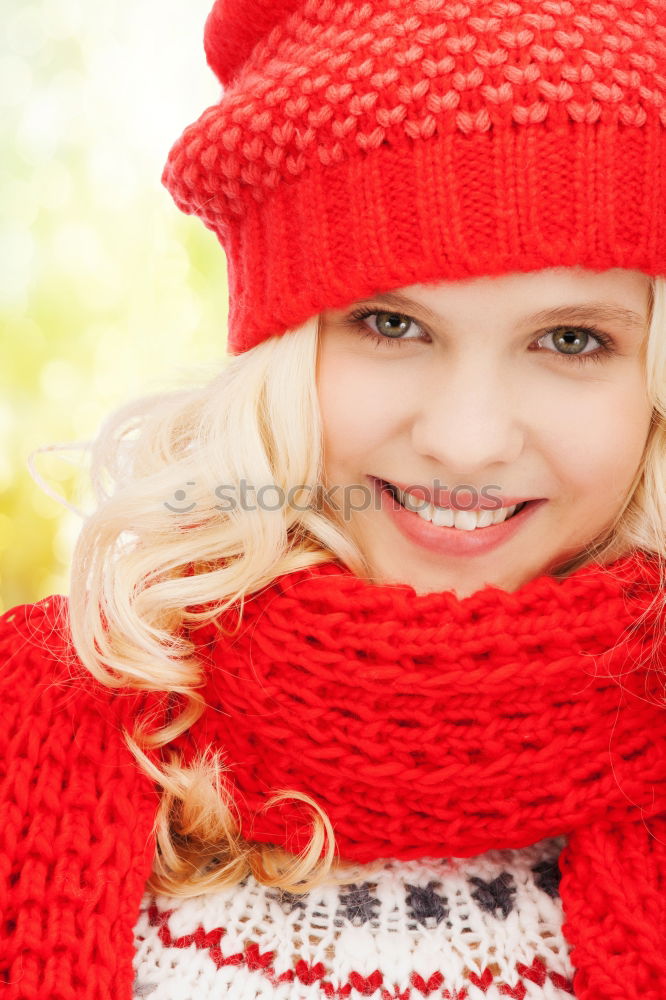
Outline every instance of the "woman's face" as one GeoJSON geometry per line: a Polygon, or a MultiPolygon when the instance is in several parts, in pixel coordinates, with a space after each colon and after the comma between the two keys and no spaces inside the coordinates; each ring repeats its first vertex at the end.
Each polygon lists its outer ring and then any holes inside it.
{"type": "Polygon", "coordinates": [[[420,594],[451,589],[462,599],[489,583],[511,592],[534,577],[563,565],[610,525],[625,500],[641,460],[651,421],[644,366],[649,304],[649,279],[639,272],[617,269],[601,272],[556,267],[542,271],[407,287],[323,314],[317,368],[317,384],[324,428],[324,459],[328,490],[378,581],[408,583],[420,594]],[[484,526],[492,514],[518,500],[535,500],[503,523],[484,526]],[[408,487],[415,499],[402,505],[380,482],[408,487]],[[366,319],[351,317],[361,307],[373,312],[366,319]],[[472,508],[482,508],[479,526],[472,508]]]}

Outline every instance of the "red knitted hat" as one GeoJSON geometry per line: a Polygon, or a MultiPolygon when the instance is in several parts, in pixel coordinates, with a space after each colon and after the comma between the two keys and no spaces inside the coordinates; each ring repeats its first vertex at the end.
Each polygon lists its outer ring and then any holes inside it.
{"type": "Polygon", "coordinates": [[[161,178],[181,210],[198,216],[217,235],[227,254],[229,281],[229,351],[238,353],[297,326],[320,311],[406,285],[579,264],[595,271],[619,266],[653,275],[666,274],[666,2],[657,0],[217,0],[204,28],[207,59],[223,85],[222,98],[189,126],[171,150],[161,178]]]}

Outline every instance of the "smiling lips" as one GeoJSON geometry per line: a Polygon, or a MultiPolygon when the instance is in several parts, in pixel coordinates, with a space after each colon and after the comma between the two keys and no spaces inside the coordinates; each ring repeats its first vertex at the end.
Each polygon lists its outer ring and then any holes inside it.
{"type": "Polygon", "coordinates": [[[483,554],[505,543],[522,528],[534,513],[545,503],[545,499],[524,502],[517,510],[509,508],[512,516],[506,516],[506,512],[497,507],[497,498],[490,498],[494,513],[489,508],[489,498],[483,498],[486,502],[466,510],[457,509],[454,514],[451,508],[442,511],[429,505],[424,508],[424,497],[416,495],[415,499],[422,509],[411,510],[402,504],[397,493],[397,485],[372,477],[368,477],[375,491],[381,510],[385,512],[399,532],[411,542],[437,555],[468,557],[483,554]],[[444,517],[455,523],[437,524],[444,517]]]}
{"type": "Polygon", "coordinates": [[[466,511],[499,510],[498,501],[501,500],[501,507],[506,508],[529,502],[537,498],[527,498],[523,496],[493,496],[487,497],[482,495],[478,501],[470,505],[460,502],[459,495],[478,493],[474,488],[466,487],[453,491],[446,489],[432,489],[411,483],[403,483],[378,479],[378,482],[400,494],[397,498],[401,500],[405,494],[409,494],[418,502],[426,501],[440,508],[466,511]],[[456,492],[456,503],[452,506],[450,502],[452,492],[456,492]]]}

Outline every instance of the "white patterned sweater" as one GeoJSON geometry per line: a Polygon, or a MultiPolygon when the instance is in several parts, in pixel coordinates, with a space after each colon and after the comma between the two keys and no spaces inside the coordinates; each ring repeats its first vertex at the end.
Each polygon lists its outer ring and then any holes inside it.
{"type": "Polygon", "coordinates": [[[265,888],[249,876],[238,886],[188,900],[145,894],[135,928],[134,997],[155,1000],[353,1000],[366,997],[381,1000],[567,1000],[574,995],[568,945],[562,934],[563,911],[558,891],[559,878],[558,857],[567,840],[558,836],[524,849],[491,851],[473,858],[395,862],[355,870],[356,881],[344,886],[330,884],[301,896],[265,888]]]}

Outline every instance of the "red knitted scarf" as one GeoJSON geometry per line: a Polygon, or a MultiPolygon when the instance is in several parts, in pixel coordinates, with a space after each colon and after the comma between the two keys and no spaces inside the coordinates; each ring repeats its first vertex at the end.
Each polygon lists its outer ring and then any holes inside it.
{"type": "MultiPolygon", "coordinates": [[[[347,860],[475,855],[493,848],[520,848],[549,836],[569,835],[560,861],[564,927],[576,971],[575,992],[583,1000],[664,1000],[666,993],[666,759],[664,677],[665,658],[655,637],[661,633],[655,613],[636,623],[659,588],[656,561],[635,552],[604,568],[588,565],[563,580],[541,575],[511,594],[490,585],[463,600],[448,592],[419,595],[409,586],[363,582],[336,562],[286,575],[246,600],[241,631],[229,638],[211,624],[192,633],[209,659],[208,703],[212,708],[197,725],[199,747],[211,742],[227,751],[230,783],[247,837],[300,850],[311,833],[302,806],[261,810],[271,792],[291,788],[311,795],[331,818],[340,855],[347,860]]],[[[228,613],[220,621],[231,628],[238,616],[228,613]]]]}

